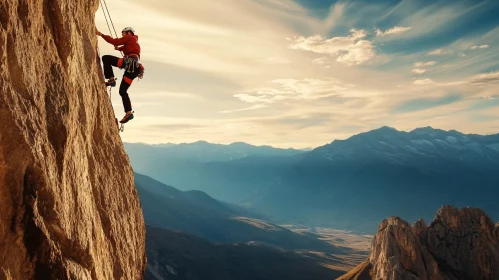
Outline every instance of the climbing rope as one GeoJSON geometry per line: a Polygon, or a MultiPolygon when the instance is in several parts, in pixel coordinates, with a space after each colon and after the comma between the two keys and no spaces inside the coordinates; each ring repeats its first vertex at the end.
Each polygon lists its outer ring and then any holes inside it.
{"type": "Polygon", "coordinates": [[[114,34],[115,35],[113,36],[118,37],[118,34],[116,32],[116,28],[114,28],[114,24],[112,19],[111,18],[111,13],[109,13],[109,11],[107,7],[106,0],[100,0],[102,11],[104,14],[105,19],[106,17],[107,28],[109,28],[109,32],[112,36],[113,34],[111,31],[111,27],[109,27],[109,22],[107,21],[106,12],[104,11],[104,7],[106,7],[106,10],[109,17],[109,21],[111,21],[111,25],[113,26],[114,34]],[[101,4],[104,3],[104,5],[101,4]]]}
{"type": "MultiPolygon", "coordinates": [[[[104,6],[103,5],[102,0],[100,0],[100,5],[102,9],[107,25],[111,35],[112,35],[112,32],[110,28],[108,20],[106,14],[104,10],[104,6]]],[[[106,4],[106,8],[107,10],[107,6],[106,4]]],[[[114,24],[113,27],[114,29],[114,24]]]]}
{"type": "MultiPolygon", "coordinates": [[[[102,9],[108,28],[111,36],[113,36],[113,34],[107,18],[108,16],[110,21],[114,31],[115,37],[117,38],[118,36],[112,20],[105,0],[100,0],[100,5],[102,9]],[[105,12],[104,10],[104,8],[105,6],[106,10],[105,12]],[[106,17],[106,12],[107,11],[107,15],[106,17]]],[[[115,118],[116,123],[118,127],[118,130],[122,132],[124,131],[124,124],[119,125],[118,120],[119,119],[115,118]]],[[[110,87],[109,90],[109,94],[110,100],[112,100],[112,96],[111,91],[112,93],[112,87],[110,87]]],[[[99,49],[97,49],[99,57],[100,57],[99,49]]],[[[120,50],[120,52],[123,57],[123,54],[120,50]]]]}
{"type": "MultiPolygon", "coordinates": [[[[116,39],[118,36],[116,30],[109,11],[107,7],[107,4],[105,0],[100,0],[101,7],[106,21],[106,23],[108,27],[109,31],[112,37],[113,35],[113,34],[107,18],[108,16],[110,21],[114,31],[115,37],[116,39]],[[103,10],[105,6],[106,11],[103,10]],[[107,11],[107,15],[106,17],[106,12],[107,11]]],[[[120,52],[123,57],[123,54],[120,50],[120,52]]]]}

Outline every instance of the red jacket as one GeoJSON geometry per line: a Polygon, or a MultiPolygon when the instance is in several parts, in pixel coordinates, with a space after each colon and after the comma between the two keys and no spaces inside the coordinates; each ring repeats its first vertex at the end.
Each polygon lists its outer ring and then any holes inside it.
{"type": "Polygon", "coordinates": [[[113,46],[118,46],[123,45],[117,49],[120,51],[123,51],[124,54],[127,55],[134,53],[140,56],[140,46],[138,42],[138,36],[136,35],[126,35],[120,38],[113,38],[107,35],[102,34],[104,35],[100,36],[106,41],[109,43],[115,45],[113,46]]]}

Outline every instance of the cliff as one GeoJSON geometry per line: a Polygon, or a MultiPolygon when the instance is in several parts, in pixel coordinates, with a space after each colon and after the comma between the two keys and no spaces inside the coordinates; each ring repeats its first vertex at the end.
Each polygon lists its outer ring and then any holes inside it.
{"type": "Polygon", "coordinates": [[[350,279],[380,279],[389,280],[393,279],[434,280],[454,279],[495,280],[499,279],[499,223],[494,226],[493,222],[482,210],[474,208],[464,208],[460,210],[451,206],[443,206],[437,213],[433,222],[428,227],[421,219],[411,226],[405,221],[397,217],[393,217],[383,220],[372,242],[372,250],[370,258],[347,274],[339,278],[343,280],[350,279]]]}
{"type": "Polygon", "coordinates": [[[142,279],[145,267],[145,227],[139,200],[134,184],[132,170],[116,127],[112,107],[104,86],[97,53],[94,18],[99,2],[95,0],[60,1],[56,0],[0,0],[0,279],[142,279]]]}

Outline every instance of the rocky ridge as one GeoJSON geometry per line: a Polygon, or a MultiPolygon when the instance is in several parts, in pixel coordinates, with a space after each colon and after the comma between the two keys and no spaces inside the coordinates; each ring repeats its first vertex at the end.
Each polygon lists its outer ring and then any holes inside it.
{"type": "Polygon", "coordinates": [[[499,279],[499,223],[495,224],[482,210],[475,208],[465,208],[459,209],[446,205],[439,209],[432,223],[428,227],[423,220],[419,220],[411,226],[405,221],[397,217],[391,217],[382,221],[372,242],[372,250],[370,258],[348,273],[339,278],[343,280],[350,279],[382,279],[386,280],[397,279],[430,280],[470,279],[495,280],[499,279]]]}

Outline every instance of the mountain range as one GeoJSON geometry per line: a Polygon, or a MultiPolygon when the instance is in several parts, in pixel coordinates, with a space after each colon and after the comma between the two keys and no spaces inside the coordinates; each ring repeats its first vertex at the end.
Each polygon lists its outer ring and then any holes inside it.
{"type": "Polygon", "coordinates": [[[305,279],[313,275],[317,279],[331,279],[345,273],[368,255],[368,251],[345,245],[346,240],[335,238],[328,234],[317,234],[313,232],[291,230],[264,220],[262,215],[256,214],[242,207],[219,201],[200,191],[181,191],[173,187],[161,183],[147,176],[135,173],[135,182],[139,195],[147,228],[146,249],[148,260],[146,279],[201,279],[209,278],[224,279],[305,279]],[[282,267],[276,270],[275,266],[282,267]]]}
{"type": "Polygon", "coordinates": [[[161,183],[147,176],[135,173],[135,184],[139,194],[146,224],[154,227],[190,233],[216,243],[227,243],[250,242],[257,243],[286,250],[315,250],[328,253],[340,253],[346,249],[337,247],[319,239],[323,236],[312,234],[300,234],[275,224],[263,220],[263,216],[249,211],[244,208],[219,201],[200,191],[181,191],[175,188],[161,183]]]}
{"type": "Polygon", "coordinates": [[[467,135],[454,131],[446,131],[429,128],[416,129],[410,132],[402,132],[386,126],[376,130],[353,136],[348,139],[331,143],[317,148],[306,154],[257,197],[248,199],[247,204],[281,219],[291,219],[312,224],[326,224],[333,227],[352,228],[373,232],[377,226],[377,222],[384,217],[396,214],[412,222],[420,216],[426,219],[431,219],[435,211],[442,205],[449,204],[458,207],[471,206],[483,209],[494,218],[499,217],[499,206],[496,202],[499,197],[497,185],[499,178],[499,153],[497,147],[497,135],[488,136],[467,135]]]}
{"type": "Polygon", "coordinates": [[[195,189],[204,191],[215,198],[250,208],[276,221],[348,229],[372,233],[376,231],[379,219],[396,214],[409,221],[419,218],[431,219],[433,214],[441,205],[450,204],[458,207],[471,206],[483,209],[494,219],[499,217],[499,206],[495,202],[499,197],[497,185],[499,178],[499,134],[491,135],[466,134],[453,130],[448,131],[426,127],[407,132],[385,127],[358,134],[344,140],[337,140],[309,151],[274,149],[243,145],[244,149],[238,153],[234,145],[216,145],[203,142],[182,145],[152,146],[141,144],[124,144],[135,170],[166,183],[174,182],[181,189],[195,189]],[[227,157],[229,153],[240,156],[227,157]],[[248,150],[259,151],[248,154],[248,150]],[[187,148],[190,144],[197,148],[187,148]]]}
{"type": "Polygon", "coordinates": [[[151,145],[139,143],[123,143],[136,172],[150,176],[166,184],[174,186],[181,190],[201,190],[214,197],[223,201],[236,203],[243,200],[249,196],[257,193],[257,186],[270,182],[293,163],[289,160],[305,152],[294,149],[279,149],[266,146],[255,146],[239,142],[228,145],[212,144],[205,141],[199,141],[194,143],[184,144],[167,144],[151,145]]]}

